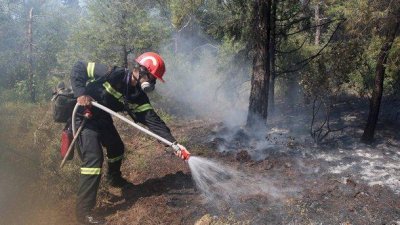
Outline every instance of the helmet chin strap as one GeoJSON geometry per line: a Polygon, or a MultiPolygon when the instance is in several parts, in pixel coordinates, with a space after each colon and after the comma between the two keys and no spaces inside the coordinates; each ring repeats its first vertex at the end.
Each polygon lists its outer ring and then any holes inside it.
{"type": "Polygon", "coordinates": [[[130,73],[132,73],[127,69],[125,69],[125,73],[126,71],[124,79],[126,83],[126,85],[129,85],[131,81],[131,77],[130,73]]]}
{"type": "Polygon", "coordinates": [[[134,74],[132,70],[131,74],[128,75],[129,79],[129,82],[131,82],[132,78],[137,82],[139,82],[139,79],[135,77],[137,76],[134,76],[134,74]]]}

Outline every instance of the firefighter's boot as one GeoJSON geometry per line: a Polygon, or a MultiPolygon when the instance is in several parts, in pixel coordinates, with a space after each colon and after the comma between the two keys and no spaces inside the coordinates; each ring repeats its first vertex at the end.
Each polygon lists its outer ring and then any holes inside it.
{"type": "Polygon", "coordinates": [[[122,160],[115,162],[109,162],[108,164],[108,168],[107,181],[110,186],[115,187],[126,189],[131,189],[135,186],[130,182],[126,180],[126,179],[121,176],[121,172],[120,169],[122,160]]]}

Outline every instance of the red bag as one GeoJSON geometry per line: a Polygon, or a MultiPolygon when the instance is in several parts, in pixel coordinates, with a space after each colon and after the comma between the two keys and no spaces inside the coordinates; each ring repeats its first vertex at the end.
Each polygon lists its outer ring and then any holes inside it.
{"type": "MultiPolygon", "coordinates": [[[[61,139],[61,147],[60,151],[62,159],[66,156],[68,149],[69,148],[71,143],[73,139],[73,135],[71,129],[67,128],[64,128],[62,132],[61,139]]],[[[72,151],[67,159],[68,160],[72,160],[74,155],[74,151],[72,150],[70,151],[72,151]]]]}

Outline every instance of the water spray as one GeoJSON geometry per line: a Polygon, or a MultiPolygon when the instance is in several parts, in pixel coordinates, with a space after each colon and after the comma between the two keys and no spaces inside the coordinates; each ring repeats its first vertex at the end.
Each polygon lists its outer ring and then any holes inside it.
{"type": "Polygon", "coordinates": [[[247,196],[268,196],[269,199],[280,199],[287,195],[291,190],[276,187],[272,179],[258,174],[247,173],[236,169],[213,160],[200,157],[192,157],[189,162],[189,166],[191,170],[193,179],[199,189],[203,194],[205,198],[211,202],[223,202],[237,205],[240,201],[242,199],[247,196]]]}

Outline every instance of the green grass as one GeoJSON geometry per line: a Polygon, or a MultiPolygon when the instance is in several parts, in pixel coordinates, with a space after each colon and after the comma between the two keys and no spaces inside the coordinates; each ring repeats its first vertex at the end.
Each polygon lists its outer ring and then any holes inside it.
{"type": "Polygon", "coordinates": [[[59,167],[61,160],[59,153],[61,133],[64,124],[53,123],[50,103],[39,103],[35,104],[20,102],[2,102],[0,105],[0,116],[7,119],[0,120],[0,142],[2,146],[9,149],[10,154],[2,154],[1,160],[6,160],[11,162],[15,161],[15,166],[29,168],[35,171],[40,177],[36,185],[45,192],[59,196],[74,192],[77,181],[79,160],[77,158],[67,164],[61,171],[59,167]],[[37,166],[32,165],[33,160],[37,166]]]}
{"type": "Polygon", "coordinates": [[[156,112],[164,122],[168,124],[168,123],[172,122],[175,118],[175,117],[169,114],[165,111],[161,109],[157,109],[155,110],[156,112]]]}

